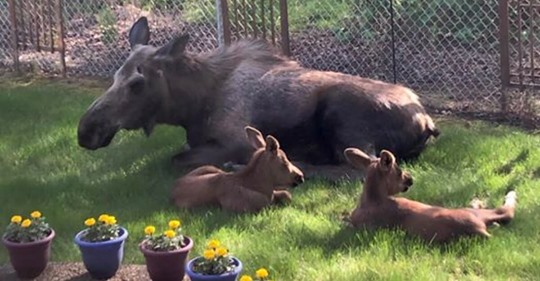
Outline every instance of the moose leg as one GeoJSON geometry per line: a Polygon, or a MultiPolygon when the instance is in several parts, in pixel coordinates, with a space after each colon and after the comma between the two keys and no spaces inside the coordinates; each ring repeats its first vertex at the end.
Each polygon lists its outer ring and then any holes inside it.
{"type": "Polygon", "coordinates": [[[495,223],[500,223],[505,224],[510,222],[514,218],[516,203],[517,196],[515,191],[510,191],[505,197],[505,203],[501,207],[494,209],[467,209],[483,221],[487,225],[491,225],[495,223]]]}
{"type": "Polygon", "coordinates": [[[172,161],[174,166],[179,169],[191,169],[205,165],[210,165],[219,166],[226,162],[231,160],[231,157],[234,157],[234,151],[226,148],[214,145],[202,145],[182,152],[172,157],[172,161]]]}

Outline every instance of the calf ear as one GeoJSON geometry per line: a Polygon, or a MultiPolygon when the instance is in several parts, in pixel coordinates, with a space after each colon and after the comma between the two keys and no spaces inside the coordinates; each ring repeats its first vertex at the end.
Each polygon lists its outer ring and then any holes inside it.
{"type": "Polygon", "coordinates": [[[148,21],[146,17],[140,17],[132,26],[129,33],[129,36],[128,36],[131,49],[132,49],[137,45],[144,45],[148,44],[150,37],[150,33],[148,23],[148,21]]]}
{"type": "Polygon", "coordinates": [[[363,169],[370,165],[372,163],[373,159],[368,155],[362,151],[356,148],[346,148],[344,152],[345,157],[350,164],[354,167],[359,169],[363,169]]]}
{"type": "Polygon", "coordinates": [[[387,171],[388,171],[394,166],[395,162],[396,161],[394,156],[391,152],[386,150],[382,150],[380,154],[380,162],[381,168],[382,168],[387,171]]]}
{"type": "Polygon", "coordinates": [[[245,129],[247,136],[248,140],[252,146],[253,148],[258,149],[264,148],[266,147],[266,143],[260,131],[252,127],[248,126],[245,129]]]}
{"type": "Polygon", "coordinates": [[[272,136],[268,135],[266,139],[266,150],[274,153],[278,153],[277,152],[280,147],[280,145],[277,139],[272,136]]]}

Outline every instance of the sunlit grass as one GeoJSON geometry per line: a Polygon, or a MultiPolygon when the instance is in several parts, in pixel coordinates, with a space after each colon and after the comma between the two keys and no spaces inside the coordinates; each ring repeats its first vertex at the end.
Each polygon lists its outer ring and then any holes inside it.
{"type": "MultiPolygon", "coordinates": [[[[41,209],[57,232],[52,257],[54,261],[80,261],[79,253],[72,241],[74,234],[82,229],[84,219],[105,212],[113,214],[130,232],[125,257],[126,263],[143,263],[143,258],[136,247],[143,235],[143,227],[150,223],[163,227],[170,218],[181,218],[186,234],[195,239],[195,252],[200,252],[208,238],[218,238],[230,247],[232,252],[243,261],[247,271],[252,272],[261,265],[269,268],[275,280],[533,280],[540,275],[540,213],[540,150],[540,137],[513,128],[478,122],[467,122],[456,120],[440,120],[442,135],[417,161],[404,165],[415,176],[415,187],[404,196],[435,204],[458,207],[467,205],[475,195],[485,199],[491,206],[500,204],[508,188],[517,188],[519,204],[515,221],[508,226],[490,230],[494,237],[490,241],[468,240],[459,241],[446,247],[427,245],[398,231],[382,231],[370,232],[347,229],[340,224],[340,213],[353,209],[360,191],[358,183],[345,183],[333,187],[323,181],[311,181],[293,190],[294,200],[290,206],[269,208],[257,214],[235,215],[214,208],[189,211],[176,209],[168,202],[168,194],[176,175],[170,164],[170,158],[183,144],[184,137],[182,129],[160,125],[149,139],[140,132],[121,132],[110,147],[91,152],[77,146],[76,129],[79,118],[102,88],[63,82],[34,81],[29,83],[13,82],[0,82],[0,229],[4,229],[12,214],[27,214],[35,209],[41,209]]],[[[0,264],[7,263],[7,252],[0,248],[0,264]]]]}

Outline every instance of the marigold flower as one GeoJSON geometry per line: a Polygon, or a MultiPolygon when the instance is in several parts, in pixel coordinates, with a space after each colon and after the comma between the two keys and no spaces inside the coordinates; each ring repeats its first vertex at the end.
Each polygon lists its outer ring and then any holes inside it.
{"type": "Polygon", "coordinates": [[[265,268],[261,268],[256,271],[256,276],[259,278],[264,278],[268,277],[269,273],[268,272],[265,268]]]}
{"type": "Polygon", "coordinates": [[[31,214],[31,217],[35,219],[40,218],[42,216],[41,212],[37,211],[33,211],[31,214]]]}
{"type": "Polygon", "coordinates": [[[107,223],[109,216],[110,215],[104,214],[103,214],[98,217],[98,221],[105,223],[107,223]]]}
{"type": "Polygon", "coordinates": [[[218,240],[214,240],[216,239],[209,241],[208,245],[207,243],[208,248],[212,248],[214,249],[220,246],[220,241],[218,240]]]}
{"type": "Polygon", "coordinates": [[[151,235],[155,233],[156,228],[154,226],[148,225],[150,226],[145,227],[144,231],[146,235],[151,235]]]}
{"type": "Polygon", "coordinates": [[[23,220],[25,221],[22,221],[21,225],[23,228],[27,228],[32,224],[31,220],[27,219],[23,220]]]}
{"type": "Polygon", "coordinates": [[[89,218],[85,220],[84,224],[89,227],[93,226],[94,224],[95,226],[96,220],[93,218],[89,218]]]}
{"type": "Polygon", "coordinates": [[[170,220],[168,224],[171,229],[175,230],[180,227],[181,223],[179,220],[170,220]]]}
{"type": "Polygon", "coordinates": [[[229,253],[228,252],[227,248],[223,247],[218,247],[216,250],[216,254],[219,256],[225,256],[229,253]]]}
{"type": "Polygon", "coordinates": [[[244,275],[238,280],[241,281],[253,281],[252,277],[248,275],[244,275]]]}
{"type": "Polygon", "coordinates": [[[113,216],[109,216],[107,219],[106,223],[110,225],[116,224],[117,222],[116,218],[113,216]]]}
{"type": "Polygon", "coordinates": [[[16,216],[12,216],[11,221],[13,223],[18,224],[22,221],[22,217],[18,215],[14,215],[16,216]]]}
{"type": "Polygon", "coordinates": [[[174,238],[176,235],[175,231],[171,230],[168,230],[164,232],[164,235],[169,238],[174,238]]]}
{"type": "Polygon", "coordinates": [[[211,260],[215,258],[215,251],[210,249],[203,251],[203,257],[207,260],[211,260]]]}

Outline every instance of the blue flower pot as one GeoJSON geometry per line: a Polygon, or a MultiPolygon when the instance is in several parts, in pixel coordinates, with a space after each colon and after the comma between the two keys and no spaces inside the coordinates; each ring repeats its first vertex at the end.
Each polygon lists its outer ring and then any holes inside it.
{"type": "Polygon", "coordinates": [[[217,281],[236,281],[241,272],[243,268],[242,262],[238,258],[232,257],[233,262],[236,266],[233,271],[224,273],[220,275],[205,275],[193,271],[193,265],[196,260],[202,257],[199,256],[189,261],[186,267],[186,272],[189,277],[191,281],[204,281],[208,280],[217,281]]]}
{"type": "Polygon", "coordinates": [[[81,240],[82,235],[87,231],[85,230],[79,232],[75,237],[75,244],[78,245],[81,252],[84,265],[87,270],[93,279],[103,280],[108,279],[114,276],[119,268],[120,264],[122,263],[124,251],[124,243],[128,236],[128,231],[124,228],[120,227],[119,236],[118,238],[112,240],[100,242],[89,242],[81,240]]]}

